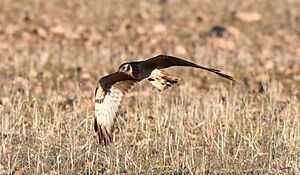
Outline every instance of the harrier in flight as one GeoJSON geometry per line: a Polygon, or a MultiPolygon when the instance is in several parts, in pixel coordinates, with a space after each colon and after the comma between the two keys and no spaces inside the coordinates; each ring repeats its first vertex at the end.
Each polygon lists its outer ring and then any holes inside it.
{"type": "Polygon", "coordinates": [[[144,61],[130,62],[124,63],[120,65],[118,71],[103,77],[99,81],[95,91],[95,119],[94,128],[98,135],[100,144],[104,144],[106,145],[112,141],[113,130],[113,126],[118,113],[119,108],[125,95],[132,89],[135,84],[144,79],[146,79],[156,88],[161,91],[166,89],[177,83],[180,79],[180,78],[166,74],[160,69],[162,69],[174,66],[183,66],[197,68],[212,72],[224,78],[234,81],[233,77],[222,73],[216,69],[207,68],[185,60],[171,56],[165,55],[159,55],[144,61]]]}

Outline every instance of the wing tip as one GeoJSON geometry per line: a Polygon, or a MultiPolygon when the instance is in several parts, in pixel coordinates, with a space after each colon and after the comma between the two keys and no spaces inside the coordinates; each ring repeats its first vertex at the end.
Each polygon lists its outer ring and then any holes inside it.
{"type": "Polygon", "coordinates": [[[233,82],[237,82],[236,81],[234,78],[234,77],[231,76],[226,74],[220,73],[216,73],[221,76],[222,76],[222,77],[227,79],[233,82]]]}
{"type": "Polygon", "coordinates": [[[200,66],[199,67],[199,68],[212,72],[222,77],[232,81],[232,82],[236,82],[236,81],[233,76],[228,75],[221,72],[220,70],[216,69],[208,68],[200,66]]]}
{"type": "Polygon", "coordinates": [[[105,146],[109,145],[112,141],[113,140],[112,137],[112,130],[110,133],[105,126],[97,124],[97,120],[95,119],[94,127],[96,134],[97,132],[98,137],[98,141],[100,145],[104,145],[105,146]]]}

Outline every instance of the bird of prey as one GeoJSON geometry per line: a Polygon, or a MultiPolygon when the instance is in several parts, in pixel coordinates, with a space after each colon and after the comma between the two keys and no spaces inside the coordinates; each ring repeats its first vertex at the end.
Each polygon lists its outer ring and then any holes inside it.
{"type": "Polygon", "coordinates": [[[179,78],[165,73],[160,69],[162,69],[174,66],[183,66],[197,68],[212,72],[224,78],[234,81],[233,77],[222,73],[221,74],[220,70],[204,67],[194,63],[178,58],[172,56],[164,55],[159,55],[144,61],[130,62],[121,64],[117,72],[108,75],[101,78],[98,83],[95,92],[95,117],[94,128],[98,135],[99,143],[105,145],[109,144],[112,140],[113,130],[113,126],[118,113],[119,108],[125,95],[132,89],[135,84],[142,80],[146,79],[156,88],[161,91],[166,89],[177,83],[181,79],[179,78]]]}

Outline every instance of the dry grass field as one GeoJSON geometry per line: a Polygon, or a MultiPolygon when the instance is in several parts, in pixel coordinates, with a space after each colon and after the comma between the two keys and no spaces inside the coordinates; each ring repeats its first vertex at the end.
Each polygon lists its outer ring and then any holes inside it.
{"type": "Polygon", "coordinates": [[[300,174],[300,0],[245,0],[241,1],[235,0],[185,0],[125,1],[91,0],[87,1],[73,0],[53,0],[49,1],[35,0],[1,0],[0,5],[0,174],[30,175],[35,174],[213,174],[300,174]],[[201,70],[178,68],[172,68],[167,71],[183,78],[179,85],[163,92],[156,91],[148,82],[141,82],[125,99],[115,126],[114,143],[107,147],[99,145],[94,129],[93,96],[95,87],[100,77],[116,71],[119,65],[125,61],[142,60],[159,54],[167,54],[184,58],[205,66],[215,68],[235,77],[237,83],[232,83],[219,77],[201,70]]]}

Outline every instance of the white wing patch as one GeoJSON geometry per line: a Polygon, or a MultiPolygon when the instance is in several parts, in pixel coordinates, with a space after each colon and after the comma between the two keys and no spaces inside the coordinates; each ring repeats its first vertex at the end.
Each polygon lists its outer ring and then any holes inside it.
{"type": "Polygon", "coordinates": [[[121,90],[117,88],[112,86],[104,95],[102,102],[98,101],[99,102],[96,101],[95,105],[96,127],[99,137],[99,141],[103,140],[104,144],[105,144],[109,143],[112,139],[113,126],[118,112],[123,99],[125,95],[121,90]]]}

